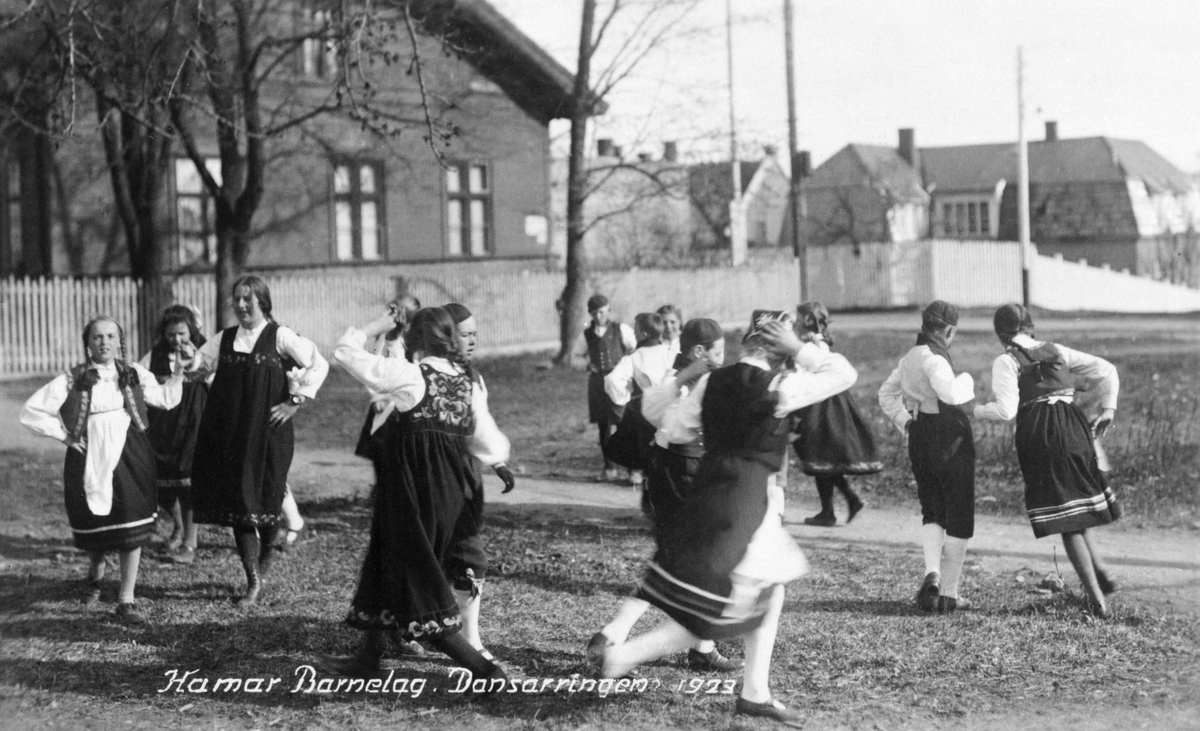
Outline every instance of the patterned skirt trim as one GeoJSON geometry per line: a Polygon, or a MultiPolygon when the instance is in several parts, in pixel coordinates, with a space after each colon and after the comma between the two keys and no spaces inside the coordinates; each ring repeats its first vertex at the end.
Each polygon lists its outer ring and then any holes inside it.
{"type": "Polygon", "coordinates": [[[359,630],[384,629],[394,631],[407,641],[435,639],[453,634],[461,629],[462,622],[461,617],[457,610],[446,610],[407,621],[398,618],[387,609],[375,613],[352,610],[345,619],[346,623],[359,630]]]}
{"type": "Polygon", "coordinates": [[[1066,532],[1072,532],[1110,523],[1119,518],[1121,514],[1121,508],[1111,488],[1105,487],[1103,493],[1054,506],[1032,509],[1028,509],[1027,513],[1036,537],[1041,537],[1066,532]]]}
{"type": "Polygon", "coordinates": [[[880,461],[856,462],[847,464],[822,461],[801,461],[800,466],[804,474],[812,476],[819,475],[860,474],[875,474],[881,472],[884,468],[884,464],[880,461]]]}
{"type": "Polygon", "coordinates": [[[730,596],[720,596],[679,580],[652,561],[637,588],[635,596],[655,605],[692,633],[704,639],[724,639],[744,634],[758,627],[767,611],[774,583],[735,575],[731,577],[732,585],[730,596]]]}
{"type": "Polygon", "coordinates": [[[194,522],[202,524],[209,524],[230,527],[270,527],[280,524],[280,516],[276,514],[246,514],[226,512],[202,512],[197,510],[194,514],[194,522]]]}

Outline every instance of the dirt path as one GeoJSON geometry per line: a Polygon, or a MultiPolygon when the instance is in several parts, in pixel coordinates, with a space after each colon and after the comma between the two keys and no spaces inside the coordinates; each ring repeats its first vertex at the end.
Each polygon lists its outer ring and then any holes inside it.
{"type": "MultiPolygon", "coordinates": [[[[1119,523],[1094,531],[1094,541],[1107,560],[1122,588],[1117,597],[1164,606],[1200,617],[1200,530],[1152,530],[1129,528],[1119,523]]],[[[639,494],[630,488],[607,484],[567,482],[518,477],[518,488],[508,495],[502,495],[500,481],[490,474],[485,477],[489,510],[551,512],[589,521],[608,520],[639,514],[639,494]]],[[[1028,584],[1058,570],[1072,583],[1075,576],[1057,538],[1034,539],[1027,520],[980,515],[969,549],[970,559],[989,569],[1025,578],[1028,584]]],[[[899,547],[911,550],[918,564],[920,516],[915,500],[911,507],[867,507],[852,524],[825,529],[803,525],[803,518],[817,512],[816,496],[790,503],[785,516],[789,529],[802,545],[820,545],[835,548],[853,545],[899,547]]],[[[342,451],[320,450],[298,453],[293,465],[291,482],[300,501],[368,493],[373,475],[365,461],[342,451]]]]}

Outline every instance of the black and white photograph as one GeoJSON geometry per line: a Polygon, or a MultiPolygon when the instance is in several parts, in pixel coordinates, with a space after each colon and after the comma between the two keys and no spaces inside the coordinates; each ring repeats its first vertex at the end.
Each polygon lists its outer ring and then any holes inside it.
{"type": "Polygon", "coordinates": [[[0,729],[605,729],[1200,730],[1200,24],[1191,0],[0,0],[0,729]]]}

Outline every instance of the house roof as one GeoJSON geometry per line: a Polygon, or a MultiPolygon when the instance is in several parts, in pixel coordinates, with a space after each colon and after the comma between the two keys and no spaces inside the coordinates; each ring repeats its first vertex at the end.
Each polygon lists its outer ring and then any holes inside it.
{"type": "Polygon", "coordinates": [[[922,199],[925,195],[920,176],[910,163],[900,156],[895,148],[883,146],[853,143],[845,147],[816,169],[811,176],[803,180],[802,186],[809,189],[832,188],[869,184],[883,187],[889,196],[895,200],[905,202],[922,199]]]}
{"type": "MultiPolygon", "coordinates": [[[[1030,182],[1036,184],[1122,182],[1132,177],[1143,181],[1152,193],[1165,191],[1179,193],[1189,190],[1191,182],[1186,175],[1143,142],[1102,137],[1030,142],[1028,147],[1030,182]]],[[[1017,176],[1017,152],[1013,143],[924,148],[919,150],[926,186],[936,185],[939,192],[992,190],[1002,180],[1015,180],[1017,176]]]]}
{"type": "MultiPolygon", "coordinates": [[[[726,206],[732,197],[732,176],[729,162],[713,162],[695,164],[688,167],[689,192],[694,201],[703,204],[715,203],[726,206]]],[[[745,192],[762,161],[739,161],[740,171],[741,192],[745,192]]]]}
{"type": "MultiPolygon", "coordinates": [[[[414,12],[423,15],[423,27],[430,32],[451,34],[456,51],[491,81],[499,86],[529,114],[544,122],[557,118],[569,118],[573,103],[574,75],[564,67],[485,0],[417,0],[413,5],[414,12]]],[[[605,107],[600,103],[596,113],[603,113],[605,107]]]]}

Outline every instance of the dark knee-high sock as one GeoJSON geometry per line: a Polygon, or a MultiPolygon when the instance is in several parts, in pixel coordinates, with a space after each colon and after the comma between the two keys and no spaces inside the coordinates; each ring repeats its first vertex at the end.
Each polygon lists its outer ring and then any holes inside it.
{"type": "Polygon", "coordinates": [[[260,526],[258,531],[260,542],[260,550],[263,555],[272,548],[275,542],[280,529],[278,524],[267,526],[260,526]]]}
{"type": "Polygon", "coordinates": [[[611,435],[610,428],[607,423],[598,423],[599,443],[603,457],[606,469],[611,468],[612,464],[609,458],[607,449],[609,440],[611,435]]]}
{"type": "Polygon", "coordinates": [[[260,543],[257,529],[253,527],[239,527],[234,528],[235,539],[240,557],[247,577],[248,584],[258,583],[258,567],[260,556],[260,543]]]}
{"type": "Polygon", "coordinates": [[[846,475],[837,475],[832,478],[833,484],[846,500],[848,505],[853,506],[862,502],[856,492],[851,488],[846,475]]]}
{"type": "Polygon", "coordinates": [[[434,648],[448,656],[458,664],[468,670],[476,677],[486,677],[499,670],[497,665],[488,660],[464,638],[460,631],[453,634],[431,641],[434,648]]]}
{"type": "Polygon", "coordinates": [[[818,475],[815,480],[821,507],[820,515],[834,516],[833,500],[834,484],[833,482],[834,478],[830,476],[818,475]]]}

